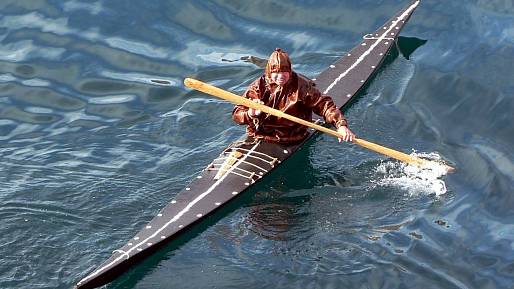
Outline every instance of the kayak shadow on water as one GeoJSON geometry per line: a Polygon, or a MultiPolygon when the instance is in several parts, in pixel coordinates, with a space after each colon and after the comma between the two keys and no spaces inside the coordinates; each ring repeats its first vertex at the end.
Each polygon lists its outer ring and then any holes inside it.
{"type": "Polygon", "coordinates": [[[420,39],[415,37],[411,37],[399,36],[397,41],[398,47],[401,53],[406,59],[410,59],[410,57],[415,50],[424,45],[427,41],[428,40],[420,39]]]}

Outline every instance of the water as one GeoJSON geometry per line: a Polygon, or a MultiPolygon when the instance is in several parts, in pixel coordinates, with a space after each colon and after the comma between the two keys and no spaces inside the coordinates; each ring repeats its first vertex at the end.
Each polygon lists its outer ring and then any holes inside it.
{"type": "MultiPolygon", "coordinates": [[[[3,224],[0,230],[0,288],[68,288],[125,243],[229,143],[241,137],[245,128],[234,125],[229,116],[231,105],[183,88],[181,80],[189,75],[239,93],[263,70],[258,66],[276,46],[289,51],[297,71],[313,77],[405,5],[407,1],[267,1],[251,2],[222,1],[49,1],[3,0],[0,5],[0,215],[3,224]]],[[[458,168],[455,174],[429,176],[355,146],[341,145],[330,136],[320,136],[260,184],[107,287],[112,288],[514,288],[513,174],[514,170],[512,112],[514,108],[511,60],[514,56],[514,5],[508,0],[441,1],[424,0],[403,32],[402,51],[423,42],[408,58],[400,56],[388,62],[346,113],[357,136],[409,153],[439,156],[458,168]]]]}

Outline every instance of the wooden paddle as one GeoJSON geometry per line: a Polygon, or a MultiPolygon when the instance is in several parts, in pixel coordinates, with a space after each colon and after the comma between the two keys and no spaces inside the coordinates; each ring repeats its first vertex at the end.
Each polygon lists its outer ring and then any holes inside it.
{"type": "MultiPolygon", "coordinates": [[[[185,86],[229,101],[235,104],[241,105],[258,110],[279,117],[284,118],[339,138],[343,137],[336,131],[293,116],[276,109],[257,103],[245,98],[195,79],[187,78],[184,81],[185,86]]],[[[368,149],[412,165],[415,165],[419,167],[440,166],[441,164],[409,155],[368,141],[355,137],[353,143],[368,149]]],[[[452,172],[456,169],[447,165],[444,165],[448,172],[452,172]]]]}

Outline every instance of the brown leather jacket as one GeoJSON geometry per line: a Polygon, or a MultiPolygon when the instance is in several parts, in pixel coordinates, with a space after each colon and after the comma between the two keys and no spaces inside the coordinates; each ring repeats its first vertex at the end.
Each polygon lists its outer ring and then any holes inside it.
{"type": "MultiPolygon", "coordinates": [[[[313,81],[292,71],[291,77],[287,84],[281,89],[278,85],[268,83],[264,75],[253,82],[248,88],[243,96],[249,99],[260,99],[266,105],[273,108],[278,109],[285,113],[301,118],[305,120],[312,121],[312,112],[324,117],[325,121],[333,125],[337,128],[347,125],[347,121],[329,96],[323,95],[315,86],[313,81]]],[[[237,105],[234,109],[232,115],[235,122],[242,125],[247,124],[247,135],[254,137],[261,137],[270,142],[289,143],[297,142],[304,139],[307,133],[307,127],[290,121],[289,120],[262,113],[255,119],[249,116],[247,107],[237,105]]]]}

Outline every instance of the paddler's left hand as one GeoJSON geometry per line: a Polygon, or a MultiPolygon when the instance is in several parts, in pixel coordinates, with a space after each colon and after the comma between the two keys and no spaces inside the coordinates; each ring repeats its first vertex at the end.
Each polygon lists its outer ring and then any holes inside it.
{"type": "Polygon", "coordinates": [[[342,134],[342,138],[338,138],[339,142],[345,141],[346,142],[353,142],[353,141],[355,138],[355,134],[346,126],[340,126],[337,131],[341,136],[342,134]]]}

